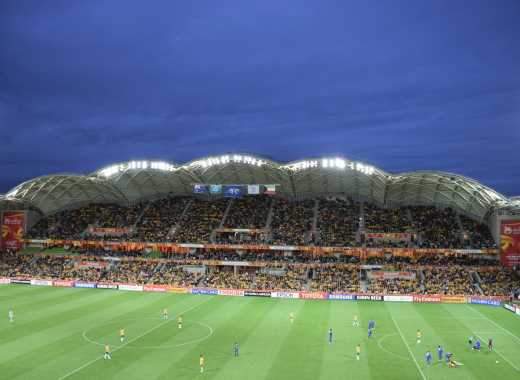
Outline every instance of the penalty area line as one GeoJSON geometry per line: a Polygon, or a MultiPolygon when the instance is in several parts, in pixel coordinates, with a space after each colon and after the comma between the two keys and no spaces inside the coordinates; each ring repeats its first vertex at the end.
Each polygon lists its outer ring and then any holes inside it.
{"type": "Polygon", "coordinates": [[[408,343],[404,337],[401,330],[394,317],[392,313],[390,313],[392,320],[398,331],[401,338],[408,350],[419,372],[420,373],[423,380],[426,380],[426,377],[424,373],[420,367],[413,353],[410,348],[409,344],[408,343]]]}
{"type": "MultiPolygon", "coordinates": [[[[511,365],[515,370],[520,372],[520,369],[514,364],[509,360],[501,353],[495,348],[493,348],[494,353],[495,352],[501,357],[510,365],[511,365]]],[[[480,335],[476,334],[478,338],[480,338],[481,341],[485,341],[484,340],[480,335]]]]}
{"type": "MultiPolygon", "coordinates": [[[[129,340],[125,343],[112,350],[113,353],[125,347],[129,344],[143,337],[170,322],[175,319],[169,319],[155,326],[141,334],[129,340]]],[[[58,378],[58,380],[63,380],[73,375],[87,367],[102,359],[104,356],[98,356],[97,358],[93,359],[79,367],[58,378]]],[[[185,314],[190,311],[200,306],[211,299],[210,297],[202,302],[191,307],[181,312],[180,314],[185,314]]]]}

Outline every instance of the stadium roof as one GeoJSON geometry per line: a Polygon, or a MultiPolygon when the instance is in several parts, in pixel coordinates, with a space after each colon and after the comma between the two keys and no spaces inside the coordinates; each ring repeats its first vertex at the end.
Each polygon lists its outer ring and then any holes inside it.
{"type": "Polygon", "coordinates": [[[61,174],[38,177],[20,184],[4,195],[0,202],[21,202],[48,214],[89,202],[105,202],[128,204],[144,199],[157,198],[168,194],[179,195],[193,194],[193,184],[277,184],[277,195],[289,198],[302,198],[315,196],[342,195],[383,205],[393,206],[402,205],[429,205],[452,208],[459,212],[481,220],[497,207],[518,207],[517,202],[474,180],[455,174],[432,171],[421,171],[399,174],[391,174],[366,163],[333,157],[309,159],[287,163],[280,163],[256,156],[241,154],[227,154],[219,156],[204,157],[181,165],[162,161],[129,161],[108,166],[88,175],[61,174]]]}

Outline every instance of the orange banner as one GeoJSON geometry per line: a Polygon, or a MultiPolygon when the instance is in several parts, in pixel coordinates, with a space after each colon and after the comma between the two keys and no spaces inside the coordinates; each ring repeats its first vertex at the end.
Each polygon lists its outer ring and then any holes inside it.
{"type": "Polygon", "coordinates": [[[501,227],[500,246],[500,255],[501,263],[505,266],[511,267],[520,264],[520,220],[515,221],[509,220],[507,221],[502,221],[501,227]]]}
{"type": "Polygon", "coordinates": [[[25,227],[25,212],[17,211],[11,212],[7,211],[3,212],[2,221],[2,231],[1,248],[3,249],[18,250],[22,248],[24,231],[25,227]]]}

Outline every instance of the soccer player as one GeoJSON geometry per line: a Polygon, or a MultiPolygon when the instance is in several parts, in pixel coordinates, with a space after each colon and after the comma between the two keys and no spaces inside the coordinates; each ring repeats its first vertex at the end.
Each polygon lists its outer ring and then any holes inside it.
{"type": "Polygon", "coordinates": [[[440,361],[442,361],[443,357],[443,349],[440,345],[437,347],[438,359],[440,361]]]}
{"type": "Polygon", "coordinates": [[[370,339],[372,336],[373,330],[372,329],[368,329],[368,338],[370,339]]]}
{"type": "Polygon", "coordinates": [[[205,372],[204,371],[205,363],[205,359],[203,354],[200,354],[199,360],[200,372],[201,373],[205,372]]]}
{"type": "Polygon", "coordinates": [[[164,308],[162,312],[163,319],[166,320],[168,319],[168,309],[166,308],[164,308]]]}
{"type": "Polygon", "coordinates": [[[359,327],[359,319],[357,314],[354,314],[353,318],[353,322],[352,325],[356,327],[359,327]]]}
{"type": "Polygon", "coordinates": [[[359,360],[360,360],[361,348],[360,344],[359,343],[356,347],[356,359],[359,360]]]}
{"type": "Polygon", "coordinates": [[[479,339],[477,339],[474,346],[473,347],[474,350],[480,351],[481,347],[481,343],[479,339]]]}
{"type": "Polygon", "coordinates": [[[375,329],[375,321],[371,319],[372,320],[369,320],[368,328],[371,329],[375,329]]]}
{"type": "Polygon", "coordinates": [[[183,320],[182,315],[179,315],[177,321],[178,325],[178,329],[182,329],[183,320]]]}
{"type": "Polygon", "coordinates": [[[107,344],[105,344],[104,347],[104,359],[107,360],[111,360],[111,353],[110,346],[107,344]]]}
{"type": "Polygon", "coordinates": [[[493,347],[494,343],[492,338],[489,338],[488,341],[488,350],[491,351],[493,350],[493,347]]]}
{"type": "Polygon", "coordinates": [[[468,342],[469,348],[472,348],[473,346],[473,342],[474,338],[471,334],[468,338],[468,342]]]}
{"type": "Polygon", "coordinates": [[[12,308],[10,308],[8,312],[8,314],[9,322],[12,323],[14,322],[14,312],[12,308]]]}
{"type": "Polygon", "coordinates": [[[126,337],[125,334],[125,330],[123,327],[122,330],[121,328],[119,332],[120,338],[120,342],[122,343],[124,342],[126,337]]]}
{"type": "Polygon", "coordinates": [[[333,340],[333,332],[332,328],[329,328],[328,335],[328,340],[329,344],[332,344],[333,340]]]}
{"type": "Polygon", "coordinates": [[[421,342],[422,334],[421,330],[418,329],[416,333],[417,344],[420,344],[421,342]]]}
{"type": "Polygon", "coordinates": [[[239,355],[239,346],[237,342],[235,342],[233,346],[234,357],[238,357],[239,355]]]}
{"type": "Polygon", "coordinates": [[[453,354],[451,352],[447,352],[445,357],[446,363],[447,364],[449,365],[451,359],[453,354]]]}
{"type": "Polygon", "coordinates": [[[289,319],[291,323],[293,323],[295,318],[295,316],[294,312],[290,312],[289,315],[289,319]]]}
{"type": "Polygon", "coordinates": [[[432,361],[432,355],[430,351],[428,350],[425,355],[425,359],[428,366],[430,366],[432,361]]]}

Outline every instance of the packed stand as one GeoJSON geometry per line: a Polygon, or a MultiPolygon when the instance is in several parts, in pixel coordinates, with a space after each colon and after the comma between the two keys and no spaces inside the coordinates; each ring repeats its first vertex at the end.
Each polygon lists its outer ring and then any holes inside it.
{"type": "Polygon", "coordinates": [[[293,202],[282,199],[277,199],[274,208],[273,218],[271,223],[272,237],[271,244],[284,245],[303,245],[307,243],[306,238],[311,230],[313,217],[314,200],[307,200],[299,202],[295,201],[293,202]]]}
{"type": "Polygon", "coordinates": [[[441,267],[437,268],[433,267],[423,270],[424,276],[425,294],[457,295],[465,294],[470,295],[476,295],[478,292],[472,281],[470,272],[466,268],[453,266],[451,267],[441,267]]]}
{"type": "Polygon", "coordinates": [[[422,240],[421,247],[426,248],[461,248],[460,233],[456,214],[451,208],[440,209],[430,206],[416,206],[409,208],[417,231],[420,235],[422,240]]]}
{"type": "Polygon", "coordinates": [[[492,248],[496,248],[496,244],[488,226],[482,223],[480,223],[463,215],[459,215],[463,227],[464,233],[464,244],[465,248],[474,249],[492,248]]]}
{"type": "Polygon", "coordinates": [[[224,228],[258,229],[265,228],[268,214],[273,198],[265,196],[250,196],[233,200],[229,212],[224,223],[224,228]]]}
{"type": "Polygon", "coordinates": [[[408,215],[407,209],[403,208],[381,208],[364,202],[364,211],[365,229],[367,232],[384,233],[401,233],[410,231],[413,227],[408,215]]]}
{"type": "Polygon", "coordinates": [[[312,291],[333,292],[345,292],[352,293],[359,292],[359,267],[353,266],[324,266],[322,267],[317,267],[312,269],[312,280],[310,284],[310,288],[312,291]]]}
{"type": "Polygon", "coordinates": [[[359,225],[360,209],[360,205],[343,199],[320,199],[319,204],[318,227],[319,231],[318,245],[325,246],[357,246],[356,238],[356,234],[359,225]]]}
{"type": "Polygon", "coordinates": [[[478,272],[480,279],[480,286],[485,295],[493,296],[496,295],[507,295],[518,292],[520,289],[520,279],[517,273],[515,273],[511,268],[491,268],[484,270],[479,270],[478,272]]]}

